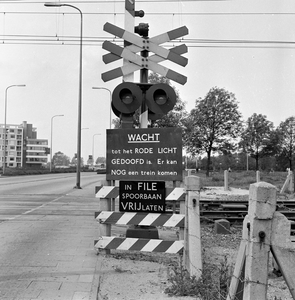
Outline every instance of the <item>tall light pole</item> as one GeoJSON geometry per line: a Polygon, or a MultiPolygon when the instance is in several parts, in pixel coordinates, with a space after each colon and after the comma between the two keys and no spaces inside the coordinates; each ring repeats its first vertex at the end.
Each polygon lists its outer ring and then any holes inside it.
{"type": "Polygon", "coordinates": [[[109,127],[111,130],[111,124],[112,120],[111,117],[112,109],[111,105],[112,99],[112,95],[111,91],[107,88],[101,87],[92,87],[92,89],[102,89],[107,90],[110,94],[110,111],[109,115],[110,113],[109,127]]]}
{"type": "Polygon", "coordinates": [[[94,160],[94,137],[98,135],[102,135],[99,133],[93,135],[92,148],[92,152],[93,162],[94,160]]]}
{"type": "Polygon", "coordinates": [[[5,93],[5,108],[4,125],[4,143],[3,147],[4,151],[3,160],[4,158],[3,165],[3,175],[5,174],[6,158],[6,138],[7,134],[6,130],[7,124],[6,120],[7,116],[7,93],[9,88],[16,87],[24,87],[27,85],[22,84],[20,85],[11,85],[6,88],[5,93]]]}
{"type": "Polygon", "coordinates": [[[51,139],[50,154],[50,173],[52,170],[52,144],[53,128],[53,119],[56,117],[60,117],[65,115],[54,115],[51,119],[51,139]]]}
{"type": "Polygon", "coordinates": [[[78,119],[77,140],[77,159],[76,178],[76,184],[74,188],[81,189],[80,181],[81,177],[80,171],[81,167],[81,138],[82,108],[82,50],[83,28],[83,15],[81,10],[77,7],[69,4],[57,3],[49,3],[51,2],[43,4],[47,7],[58,7],[67,6],[75,9],[79,12],[81,17],[80,28],[80,56],[79,63],[80,61],[79,74],[79,87],[78,108],[78,119]]]}

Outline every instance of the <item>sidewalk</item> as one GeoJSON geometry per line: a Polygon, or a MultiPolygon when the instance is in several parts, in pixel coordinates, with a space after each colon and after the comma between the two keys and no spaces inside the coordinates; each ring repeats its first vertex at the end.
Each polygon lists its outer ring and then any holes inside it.
{"type": "Polygon", "coordinates": [[[94,241],[98,236],[98,228],[93,214],[98,208],[98,204],[94,194],[94,184],[79,190],[75,190],[66,196],[57,198],[45,205],[25,215],[20,216],[12,220],[0,223],[0,300],[24,300],[28,299],[35,300],[96,300],[97,292],[99,281],[99,272],[103,256],[97,256],[94,247],[94,241]]]}

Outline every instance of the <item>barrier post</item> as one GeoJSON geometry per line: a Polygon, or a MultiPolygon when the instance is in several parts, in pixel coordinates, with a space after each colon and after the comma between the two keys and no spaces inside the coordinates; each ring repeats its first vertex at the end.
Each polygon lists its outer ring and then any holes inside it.
{"type": "Polygon", "coordinates": [[[273,222],[273,226],[271,241],[271,251],[273,255],[286,282],[292,296],[295,300],[295,281],[294,277],[295,261],[295,248],[290,238],[291,222],[281,213],[276,211],[274,214],[273,222]]]}
{"type": "Polygon", "coordinates": [[[249,208],[248,212],[249,222],[249,230],[248,243],[246,249],[245,283],[244,290],[244,300],[258,299],[261,300],[267,300],[268,269],[268,265],[271,240],[272,220],[276,207],[276,188],[271,184],[263,182],[260,182],[250,185],[249,196],[249,208]]]}
{"type": "MultiPolygon", "coordinates": [[[[111,203],[112,199],[108,198],[100,198],[99,201],[99,210],[102,211],[111,211],[111,203]]],[[[99,236],[111,236],[111,225],[109,224],[100,224],[99,229],[99,236]]],[[[108,249],[104,249],[106,250],[100,250],[100,253],[103,254],[110,254],[110,250],[108,249]]],[[[102,185],[106,185],[106,186],[110,185],[111,182],[109,181],[105,181],[101,182],[102,185]]]]}
{"type": "Polygon", "coordinates": [[[185,252],[187,256],[185,261],[187,270],[189,270],[191,276],[196,276],[196,278],[200,278],[202,271],[202,262],[201,239],[200,214],[199,203],[200,199],[201,179],[196,176],[189,176],[185,178],[186,200],[186,214],[187,234],[185,234],[186,241],[185,242],[185,246],[187,250],[185,252]]]}
{"type": "MultiPolygon", "coordinates": [[[[185,202],[184,200],[180,200],[180,205],[179,203],[180,208],[179,213],[182,214],[186,215],[185,210],[186,210],[185,206],[185,202]]],[[[184,239],[185,233],[185,229],[181,228],[179,230],[179,240],[184,240],[185,238],[184,239]]]]}

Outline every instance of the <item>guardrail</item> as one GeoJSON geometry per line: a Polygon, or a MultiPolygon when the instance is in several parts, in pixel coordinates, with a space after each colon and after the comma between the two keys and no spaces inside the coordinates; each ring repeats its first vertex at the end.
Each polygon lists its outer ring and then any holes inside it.
{"type": "Polygon", "coordinates": [[[99,201],[100,210],[95,213],[95,219],[99,222],[100,238],[94,242],[95,248],[99,253],[108,254],[113,249],[131,251],[131,250],[153,252],[178,253],[183,255],[183,263],[192,276],[200,277],[202,269],[200,221],[199,203],[201,186],[199,177],[194,176],[189,176],[185,178],[185,189],[181,188],[166,188],[166,200],[175,202],[179,201],[179,213],[163,213],[123,212],[114,211],[116,206],[112,200],[118,196],[118,187],[112,186],[107,186],[96,187],[96,197],[99,201]],[[179,241],[170,241],[155,239],[111,236],[111,225],[119,225],[154,226],[179,227],[179,241]]]}

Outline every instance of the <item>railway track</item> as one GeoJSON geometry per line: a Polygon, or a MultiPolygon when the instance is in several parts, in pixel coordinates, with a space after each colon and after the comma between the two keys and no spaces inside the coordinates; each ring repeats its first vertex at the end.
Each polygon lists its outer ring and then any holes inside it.
{"type": "MultiPolygon", "coordinates": [[[[240,224],[243,222],[244,218],[248,211],[248,201],[232,201],[226,200],[204,199],[200,201],[200,211],[201,221],[214,221],[220,219],[226,219],[232,223],[240,224]]],[[[291,235],[295,235],[295,200],[277,200],[277,210],[286,216],[291,222],[291,235]]]]}

